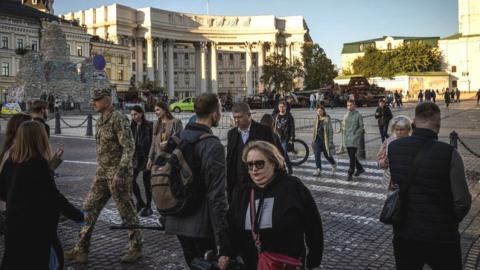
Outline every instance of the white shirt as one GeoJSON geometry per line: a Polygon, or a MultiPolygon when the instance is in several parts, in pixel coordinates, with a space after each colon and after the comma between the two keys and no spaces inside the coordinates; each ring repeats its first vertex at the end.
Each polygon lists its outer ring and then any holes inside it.
{"type": "Polygon", "coordinates": [[[250,128],[251,124],[250,124],[247,129],[248,130],[241,130],[239,127],[238,130],[241,135],[243,143],[246,144],[247,141],[249,137],[250,128]]]}

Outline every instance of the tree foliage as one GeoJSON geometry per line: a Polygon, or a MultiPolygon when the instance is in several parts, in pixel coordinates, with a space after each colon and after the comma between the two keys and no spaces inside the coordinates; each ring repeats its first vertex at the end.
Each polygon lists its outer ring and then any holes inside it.
{"type": "Polygon", "coordinates": [[[361,74],[367,77],[385,77],[390,78],[398,74],[414,72],[418,72],[441,71],[441,68],[443,59],[441,53],[437,47],[433,47],[420,41],[415,41],[406,44],[396,49],[383,52],[371,47],[367,49],[365,55],[356,59],[352,65],[354,74],[361,74]]]}
{"type": "Polygon", "coordinates": [[[266,89],[274,90],[278,92],[287,93],[293,90],[294,86],[294,79],[299,77],[303,77],[303,69],[302,64],[299,60],[295,60],[293,64],[289,61],[287,57],[281,54],[275,53],[266,58],[263,67],[263,74],[261,78],[265,85],[266,89]]]}
{"type": "Polygon", "coordinates": [[[304,79],[305,89],[317,89],[326,85],[333,85],[333,80],[338,74],[331,60],[327,57],[325,52],[318,44],[310,43],[305,43],[303,47],[303,52],[302,54],[304,62],[304,67],[305,73],[304,79]]]}

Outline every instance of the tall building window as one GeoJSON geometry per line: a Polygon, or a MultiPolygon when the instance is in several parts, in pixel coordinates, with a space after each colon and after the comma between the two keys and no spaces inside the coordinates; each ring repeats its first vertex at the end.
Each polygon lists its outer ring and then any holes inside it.
{"type": "Polygon", "coordinates": [[[132,59],[136,59],[136,55],[135,51],[132,51],[132,59]]]}
{"type": "Polygon", "coordinates": [[[218,57],[218,62],[222,62],[223,61],[222,54],[223,53],[218,53],[217,59],[218,57]]]}
{"type": "Polygon", "coordinates": [[[233,72],[230,72],[229,81],[231,86],[233,86],[235,82],[235,76],[233,72]]]}
{"type": "Polygon", "coordinates": [[[117,76],[117,80],[122,81],[124,80],[124,75],[123,70],[119,70],[117,76]]]}
{"type": "Polygon", "coordinates": [[[176,72],[174,72],[174,86],[177,87],[178,85],[178,73],[176,72]]]}
{"type": "Polygon", "coordinates": [[[136,63],[132,63],[132,71],[136,71],[136,63]]]}
{"type": "Polygon", "coordinates": [[[190,76],[188,72],[187,71],[184,75],[184,82],[187,87],[190,85],[190,76]]]}
{"type": "Polygon", "coordinates": [[[185,67],[188,67],[190,63],[189,60],[189,53],[185,53],[184,56],[184,63],[185,67]]]}
{"type": "Polygon", "coordinates": [[[2,48],[7,49],[8,49],[9,45],[9,42],[8,37],[4,36],[2,38],[2,48]]]}
{"type": "Polygon", "coordinates": [[[135,39],[130,40],[133,41],[131,43],[132,47],[136,46],[136,43],[135,39]]]}
{"type": "Polygon", "coordinates": [[[143,71],[146,71],[147,70],[147,66],[144,62],[143,64],[143,71]]]}
{"type": "Polygon", "coordinates": [[[10,67],[9,63],[5,62],[2,62],[1,75],[4,76],[10,76],[10,67]]]}
{"type": "Polygon", "coordinates": [[[125,57],[121,56],[119,58],[119,64],[122,64],[123,66],[124,62],[124,58],[125,57]]]}
{"type": "Polygon", "coordinates": [[[67,43],[67,51],[68,55],[71,55],[71,48],[70,44],[67,43]]]}
{"type": "Polygon", "coordinates": [[[37,51],[38,49],[38,42],[36,40],[32,40],[32,45],[31,43],[32,51],[37,51]]]}
{"type": "Polygon", "coordinates": [[[83,51],[82,46],[77,46],[77,56],[83,56],[83,51]]]}
{"type": "Polygon", "coordinates": [[[457,67],[456,66],[452,66],[451,70],[452,70],[453,73],[457,72],[457,67]]]}
{"type": "Polygon", "coordinates": [[[147,40],[143,39],[142,44],[142,48],[144,48],[145,50],[146,46],[146,41],[147,40]]]}
{"type": "Polygon", "coordinates": [[[24,47],[23,40],[22,38],[18,38],[17,41],[17,50],[19,48],[23,48],[24,47]]]}

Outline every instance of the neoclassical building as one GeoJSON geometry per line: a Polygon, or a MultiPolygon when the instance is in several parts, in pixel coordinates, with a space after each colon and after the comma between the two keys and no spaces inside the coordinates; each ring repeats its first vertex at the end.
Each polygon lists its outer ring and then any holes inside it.
{"type": "Polygon", "coordinates": [[[451,75],[450,80],[450,87],[457,88],[462,91],[477,91],[480,87],[480,1],[476,0],[458,0],[459,14],[458,13],[459,24],[459,31],[457,34],[444,38],[439,42],[439,46],[443,54],[445,62],[445,70],[451,75]]]}
{"type": "Polygon", "coordinates": [[[226,93],[248,95],[263,91],[264,87],[260,80],[265,59],[274,52],[285,55],[290,61],[301,58],[303,43],[311,41],[308,26],[302,16],[285,17],[265,16],[215,16],[179,13],[149,7],[137,9],[117,4],[69,13],[61,16],[68,20],[77,20],[80,25],[85,25],[89,34],[115,43],[129,46],[131,55],[131,69],[133,80],[138,82],[153,81],[158,86],[165,87],[168,91],[169,96],[187,97],[203,92],[226,93]]]}

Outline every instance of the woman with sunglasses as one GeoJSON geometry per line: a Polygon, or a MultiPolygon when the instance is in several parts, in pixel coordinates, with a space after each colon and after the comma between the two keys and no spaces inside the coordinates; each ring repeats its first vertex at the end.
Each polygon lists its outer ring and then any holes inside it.
{"type": "Polygon", "coordinates": [[[318,267],[321,262],[323,250],[323,232],[321,219],[315,202],[310,192],[297,177],[286,174],[283,156],[274,145],[263,141],[256,141],[248,143],[243,152],[242,159],[247,165],[251,181],[243,185],[240,190],[239,195],[232,199],[232,203],[229,212],[232,242],[236,253],[242,257],[245,263],[245,269],[262,269],[261,263],[272,257],[277,257],[287,258],[295,264],[297,263],[308,269],[318,267]],[[305,242],[308,248],[308,255],[306,251],[305,242]]]}

